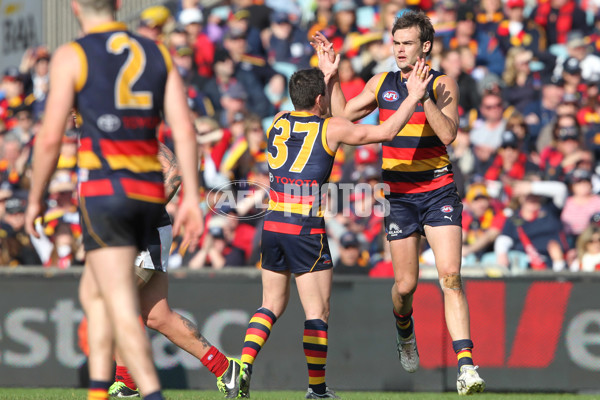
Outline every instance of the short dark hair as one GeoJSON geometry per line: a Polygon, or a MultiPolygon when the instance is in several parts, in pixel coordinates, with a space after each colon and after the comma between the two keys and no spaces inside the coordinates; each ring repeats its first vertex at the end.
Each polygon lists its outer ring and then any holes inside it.
{"type": "Polygon", "coordinates": [[[419,27],[420,35],[419,37],[422,44],[428,41],[431,43],[430,50],[425,55],[429,55],[433,46],[435,31],[429,17],[422,11],[406,11],[397,18],[396,19],[392,28],[392,37],[398,29],[407,29],[413,27],[419,27]]]}
{"type": "Polygon", "coordinates": [[[289,84],[289,91],[291,100],[296,110],[307,110],[312,108],[316,103],[316,99],[318,95],[324,96],[326,92],[326,88],[323,71],[314,68],[297,71],[291,76],[289,84]]]}

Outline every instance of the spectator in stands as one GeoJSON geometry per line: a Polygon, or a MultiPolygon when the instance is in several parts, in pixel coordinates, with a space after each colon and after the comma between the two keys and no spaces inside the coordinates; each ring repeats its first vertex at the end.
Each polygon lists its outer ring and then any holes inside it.
{"type": "Polygon", "coordinates": [[[529,105],[523,110],[523,114],[531,134],[532,140],[536,141],[541,130],[545,126],[551,123],[554,119],[556,115],[556,110],[558,106],[562,101],[564,96],[564,81],[551,77],[545,77],[542,82],[541,96],[539,100],[529,105]]]}
{"type": "Polygon", "coordinates": [[[521,152],[522,145],[517,136],[512,131],[506,131],[502,133],[501,145],[495,158],[492,164],[484,175],[484,179],[489,182],[500,182],[502,191],[499,197],[506,205],[512,197],[512,192],[514,183],[523,179],[528,174],[539,174],[539,169],[537,165],[530,161],[526,153],[521,152]]]}
{"type": "Polygon", "coordinates": [[[209,266],[213,269],[217,270],[229,266],[244,266],[245,262],[243,250],[233,245],[235,226],[234,219],[221,215],[212,217],[207,226],[207,231],[201,248],[189,259],[188,264],[191,269],[200,269],[209,266]]]}
{"type": "Polygon", "coordinates": [[[250,114],[244,118],[243,122],[244,126],[244,133],[242,137],[236,139],[228,151],[222,162],[220,169],[222,174],[232,180],[246,179],[250,173],[255,164],[266,162],[266,137],[262,125],[261,120],[257,115],[250,114]]]}
{"type": "Polygon", "coordinates": [[[361,251],[361,246],[356,234],[352,232],[347,232],[340,237],[339,256],[334,263],[334,274],[351,275],[368,275],[369,271],[368,262],[368,255],[366,256],[361,251]]]}
{"type": "Polygon", "coordinates": [[[145,9],[141,12],[139,24],[137,28],[137,33],[154,41],[158,41],[162,39],[163,27],[171,17],[169,9],[161,5],[152,6],[145,9]]]}
{"type": "Polygon", "coordinates": [[[577,249],[577,256],[573,263],[570,265],[569,269],[574,272],[592,272],[600,270],[600,225],[597,224],[600,220],[600,214],[595,214],[592,218],[588,226],[580,235],[577,240],[576,251],[577,249]]]}
{"type": "Polygon", "coordinates": [[[567,175],[566,181],[570,190],[570,194],[567,198],[561,214],[561,220],[563,223],[570,247],[574,247],[576,239],[587,227],[592,216],[600,211],[600,196],[592,192],[592,172],[588,169],[580,168],[576,168],[567,175]]]}
{"type": "Polygon", "coordinates": [[[583,150],[583,139],[575,117],[572,115],[559,116],[554,126],[553,135],[553,142],[540,153],[540,167],[543,171],[546,179],[556,179],[563,180],[566,174],[570,172],[582,158],[588,156],[583,150]]]}
{"type": "Polygon", "coordinates": [[[507,54],[503,78],[505,85],[503,89],[503,98],[509,105],[513,106],[518,110],[525,110],[530,104],[539,99],[539,84],[531,73],[530,64],[533,59],[533,54],[531,51],[521,47],[512,47],[507,54]]]}
{"type": "Polygon", "coordinates": [[[531,161],[539,165],[539,155],[535,147],[535,143],[532,142],[527,125],[522,114],[518,111],[514,111],[507,120],[506,126],[506,130],[514,133],[516,136],[521,146],[519,150],[529,156],[531,161]]]}
{"type": "Polygon", "coordinates": [[[365,86],[365,81],[360,77],[356,73],[353,67],[351,60],[345,56],[342,56],[339,64],[338,71],[340,81],[340,85],[346,99],[349,100],[357,95],[362,92],[362,91],[365,86]]]}
{"type": "Polygon", "coordinates": [[[34,119],[39,119],[44,110],[46,97],[49,87],[49,67],[50,53],[44,45],[27,49],[23,55],[19,70],[24,78],[25,93],[29,98],[27,103],[31,105],[34,119]]]}
{"type": "Polygon", "coordinates": [[[204,91],[209,98],[217,113],[222,111],[221,97],[228,87],[235,82],[240,83],[248,97],[247,105],[249,111],[258,115],[263,118],[274,114],[275,108],[268,99],[263,90],[264,86],[253,72],[245,70],[235,63],[232,57],[226,49],[219,49],[215,52],[214,63],[214,77],[210,79],[204,87],[204,91]]]}
{"type": "Polygon", "coordinates": [[[26,190],[27,184],[25,173],[31,149],[30,146],[23,145],[19,137],[13,133],[6,133],[4,137],[0,151],[0,182],[9,182],[13,190],[21,188],[26,190]]]}
{"type": "Polygon", "coordinates": [[[192,7],[183,9],[178,17],[178,22],[188,35],[187,44],[192,45],[194,61],[197,68],[197,75],[208,80],[212,75],[212,67],[214,59],[215,46],[206,33],[203,32],[203,16],[201,11],[197,8],[192,7]]]}
{"type": "Polygon", "coordinates": [[[590,30],[587,21],[585,13],[577,4],[576,0],[548,0],[550,1],[539,2],[530,15],[532,19],[546,30],[548,46],[556,44],[567,44],[567,34],[573,30],[578,29],[582,31],[584,35],[588,34],[590,30]]]}
{"type": "MultiPolygon", "coordinates": [[[[352,0],[337,0],[333,5],[332,9],[333,15],[332,25],[327,28],[324,33],[333,45],[336,53],[343,53],[345,49],[345,42],[352,38],[352,36],[367,33],[364,29],[358,27],[356,23],[356,3],[352,0]]],[[[349,58],[356,54],[348,54],[349,58]]]]}
{"type": "Polygon", "coordinates": [[[525,0],[509,0],[505,2],[506,18],[499,23],[496,33],[501,48],[504,54],[507,54],[511,47],[522,47],[533,52],[534,55],[546,50],[546,34],[544,29],[533,20],[527,19],[524,12],[525,0]]]}
{"type": "Polygon", "coordinates": [[[581,72],[580,63],[577,59],[573,57],[568,57],[565,61],[563,65],[562,72],[561,76],[564,81],[565,99],[568,96],[573,99],[574,102],[579,100],[584,89],[581,72]]]}
{"type": "Polygon", "coordinates": [[[502,134],[505,130],[506,126],[506,122],[503,116],[504,107],[502,97],[497,93],[491,92],[485,94],[482,98],[480,109],[481,117],[474,124],[470,134],[470,139],[472,144],[477,147],[487,147],[494,150],[501,146],[502,134]]]}
{"type": "MultiPolygon", "coordinates": [[[[223,41],[223,46],[229,53],[235,65],[236,77],[243,85],[245,81],[243,77],[247,74],[251,75],[264,88],[263,93],[270,103],[271,108],[258,114],[264,116],[266,111],[272,110],[279,106],[285,91],[285,79],[283,75],[277,72],[267,60],[261,56],[247,53],[247,40],[246,35],[243,31],[231,29],[225,33],[223,41]]],[[[249,84],[244,85],[248,90],[249,84]]],[[[306,42],[305,36],[303,41],[306,42]]]]}
{"type": "Polygon", "coordinates": [[[514,191],[517,206],[513,215],[507,218],[501,234],[496,240],[494,246],[498,264],[508,268],[540,270],[551,269],[555,271],[561,271],[566,267],[565,254],[567,245],[563,227],[559,217],[559,209],[563,206],[566,195],[566,187],[562,182],[554,181],[555,182],[532,180],[529,176],[529,181],[515,186],[514,191]],[[544,203],[541,196],[553,198],[551,203],[544,203]]]}
{"type": "Polygon", "coordinates": [[[476,81],[468,74],[463,71],[460,59],[460,53],[458,49],[445,49],[441,55],[441,67],[443,72],[455,80],[458,85],[460,93],[459,105],[465,114],[478,109],[481,101],[477,88],[476,81]]]}
{"type": "Polygon", "coordinates": [[[34,266],[41,264],[40,258],[32,244],[29,236],[24,229],[25,221],[25,211],[27,203],[27,192],[22,190],[17,190],[12,192],[12,196],[6,200],[5,207],[5,213],[0,223],[0,237],[3,237],[6,243],[10,260],[8,265],[15,266],[19,265],[34,266]]]}
{"type": "Polygon", "coordinates": [[[199,117],[194,122],[198,147],[200,179],[201,186],[208,189],[214,188],[227,182],[227,179],[219,173],[220,166],[224,156],[231,142],[231,134],[229,130],[220,128],[219,124],[215,119],[208,117],[199,117]]]}
{"type": "Polygon", "coordinates": [[[283,11],[274,11],[271,15],[271,23],[270,28],[265,31],[264,38],[267,44],[268,62],[278,70],[277,65],[281,63],[284,64],[281,68],[287,68],[291,70],[285,75],[290,76],[296,70],[310,67],[310,59],[314,52],[307,39],[307,32],[299,26],[292,23],[288,14],[283,11]]]}
{"type": "Polygon", "coordinates": [[[11,129],[14,125],[15,121],[10,109],[20,106],[24,100],[24,79],[17,67],[8,67],[5,71],[0,84],[0,119],[5,125],[7,129],[11,129]]]}
{"type": "Polygon", "coordinates": [[[502,205],[488,195],[487,189],[483,183],[473,183],[469,188],[464,200],[464,207],[462,215],[463,241],[462,253],[463,261],[462,266],[472,266],[480,263],[486,263],[485,253],[492,253],[495,241],[502,231],[505,220],[502,205]]]}
{"type": "Polygon", "coordinates": [[[249,8],[243,8],[238,10],[229,18],[228,23],[229,30],[234,31],[239,31],[244,32],[246,41],[246,53],[264,58],[266,58],[267,55],[262,42],[261,31],[250,23],[251,13],[249,8]]]}
{"type": "Polygon", "coordinates": [[[502,2],[499,0],[481,0],[479,3],[479,11],[476,15],[477,30],[491,37],[496,33],[499,23],[504,19],[504,15],[502,11],[502,2]]]}

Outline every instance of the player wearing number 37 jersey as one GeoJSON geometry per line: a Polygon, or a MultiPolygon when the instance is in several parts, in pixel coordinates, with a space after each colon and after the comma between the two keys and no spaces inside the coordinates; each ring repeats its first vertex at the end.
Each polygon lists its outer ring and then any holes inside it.
{"type": "MultiPolygon", "coordinates": [[[[328,181],[336,151],[340,144],[358,145],[391,140],[410,118],[430,79],[427,65],[419,61],[415,66],[420,72],[407,81],[409,96],[389,119],[379,126],[356,125],[343,118],[329,118],[328,113],[329,95],[323,73],[317,69],[297,71],[290,79],[289,92],[295,111],[278,113],[268,133],[268,160],[271,186],[268,212],[265,217],[261,246],[263,302],[251,319],[247,329],[242,353],[243,371],[241,386],[241,397],[249,397],[249,383],[255,358],[268,338],[273,325],[284,311],[289,299],[291,274],[294,274],[305,316],[303,346],[307,364],[309,385],[305,398],[338,398],[327,386],[325,380],[325,370],[328,342],[327,335],[332,273],[332,262],[325,230],[320,188],[328,181]]],[[[318,49],[319,62],[332,63],[324,56],[323,49],[318,49]]],[[[334,63],[339,63],[339,56],[334,63]]]]}

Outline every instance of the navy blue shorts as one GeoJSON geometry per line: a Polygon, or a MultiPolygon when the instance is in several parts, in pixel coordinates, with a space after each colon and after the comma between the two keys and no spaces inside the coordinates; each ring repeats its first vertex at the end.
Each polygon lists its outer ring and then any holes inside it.
{"type": "Polygon", "coordinates": [[[295,274],[329,269],[333,267],[330,251],[326,234],[297,235],[280,233],[263,230],[261,246],[261,264],[263,269],[279,272],[282,271],[289,271],[295,274]]]}
{"type": "Polygon", "coordinates": [[[156,228],[160,223],[164,208],[164,204],[151,203],[118,196],[99,196],[95,197],[80,197],[81,221],[84,247],[86,251],[108,247],[134,246],[140,251],[147,248],[156,232],[156,228]]]}
{"type": "Polygon", "coordinates": [[[424,226],[444,226],[451,225],[462,226],[462,214],[463,206],[455,185],[451,184],[429,192],[405,194],[396,194],[385,197],[389,202],[390,211],[385,219],[385,224],[388,241],[403,239],[416,232],[425,236],[424,226]]]}

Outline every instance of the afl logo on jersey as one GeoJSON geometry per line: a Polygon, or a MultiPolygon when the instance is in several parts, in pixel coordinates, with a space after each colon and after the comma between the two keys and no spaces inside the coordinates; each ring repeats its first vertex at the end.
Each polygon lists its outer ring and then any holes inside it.
{"type": "Polygon", "coordinates": [[[399,94],[396,92],[391,90],[387,90],[389,91],[384,92],[383,96],[382,96],[385,101],[389,102],[393,102],[399,99],[399,94]]]}
{"type": "Polygon", "coordinates": [[[450,213],[454,211],[454,209],[453,207],[449,205],[442,206],[440,210],[444,213],[450,213]]]}
{"type": "Polygon", "coordinates": [[[97,120],[97,125],[102,131],[110,133],[110,132],[114,132],[119,129],[121,125],[121,121],[116,115],[110,114],[102,114],[97,120]]]}

